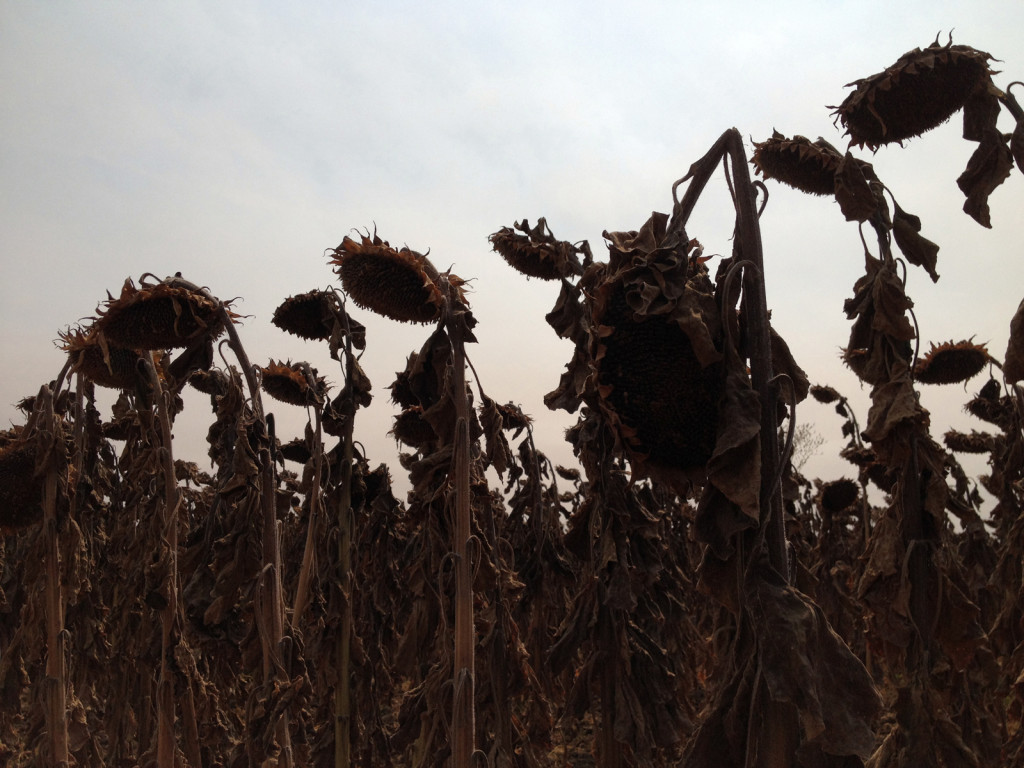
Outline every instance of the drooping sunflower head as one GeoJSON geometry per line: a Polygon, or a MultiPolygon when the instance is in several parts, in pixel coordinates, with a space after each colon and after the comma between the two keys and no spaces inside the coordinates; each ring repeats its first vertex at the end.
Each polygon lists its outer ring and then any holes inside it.
{"type": "Polygon", "coordinates": [[[261,367],[263,389],[276,400],[297,406],[323,405],[327,387],[324,378],[317,376],[316,370],[308,367],[300,363],[293,364],[289,361],[285,363],[270,361],[266,367],[261,367]]]}
{"type": "Polygon", "coordinates": [[[940,45],[937,41],[925,49],[915,49],[901,56],[897,62],[882,72],[851,83],[855,88],[833,113],[846,129],[853,144],[874,149],[882,145],[902,141],[922,134],[940,125],[961,109],[976,90],[986,86],[992,73],[988,63],[993,58],[988,54],[963,45],[940,45]]]}
{"type": "Polygon", "coordinates": [[[530,228],[528,220],[514,223],[514,228],[504,227],[489,237],[493,250],[501,255],[509,265],[524,275],[544,280],[554,280],[581,275],[583,271],[578,255],[584,251],[571,243],[556,239],[547,224],[545,218],[540,217],[535,228],[530,228]]]}
{"type": "Polygon", "coordinates": [[[771,138],[763,142],[754,144],[755,150],[751,161],[756,171],[768,179],[774,179],[807,193],[817,195],[831,195],[835,193],[835,178],[843,157],[836,149],[822,139],[812,142],[799,135],[790,139],[775,131],[771,138]]]}
{"type": "Polygon", "coordinates": [[[703,470],[715,447],[719,400],[723,393],[724,370],[721,360],[722,329],[713,287],[704,265],[690,255],[694,242],[666,230],[667,218],[656,213],[639,232],[605,233],[610,249],[609,269],[602,272],[592,293],[591,314],[594,330],[591,352],[595,367],[598,402],[612,424],[635,469],[645,474],[656,473],[663,477],[703,470]]]}
{"type": "Polygon", "coordinates": [[[933,344],[926,355],[919,360],[914,370],[915,379],[921,383],[932,384],[951,384],[967,382],[979,373],[991,362],[991,358],[985,346],[968,340],[958,342],[948,341],[937,346],[933,344]]]}
{"type": "Polygon", "coordinates": [[[334,315],[334,305],[337,301],[336,296],[329,291],[316,290],[290,297],[275,309],[272,319],[274,325],[287,332],[307,340],[326,340],[330,338],[333,329],[334,315]]]}
{"type": "Polygon", "coordinates": [[[827,512],[833,514],[839,513],[846,509],[858,500],[860,493],[860,486],[852,480],[845,478],[823,484],[821,488],[821,506],[827,512]]]}
{"type": "Polygon", "coordinates": [[[110,345],[104,336],[80,327],[60,332],[61,348],[68,353],[72,366],[72,370],[81,374],[99,386],[123,390],[133,390],[137,383],[142,361],[142,354],[136,350],[110,345]]]}
{"type": "MultiPolygon", "coordinates": [[[[129,278],[124,284],[117,300],[111,297],[98,311],[98,317],[93,326],[94,333],[103,335],[109,344],[127,349],[152,350],[188,347],[200,337],[216,338],[225,330],[221,303],[202,292],[166,281],[144,284],[138,289],[129,278]]],[[[229,311],[227,315],[231,320],[236,316],[229,311]]]]}
{"type": "Polygon", "coordinates": [[[361,235],[359,241],[346,236],[334,252],[331,260],[346,292],[358,306],[399,322],[429,323],[440,319],[445,305],[445,297],[440,274],[425,255],[406,248],[397,251],[375,234],[371,236],[361,235]]]}

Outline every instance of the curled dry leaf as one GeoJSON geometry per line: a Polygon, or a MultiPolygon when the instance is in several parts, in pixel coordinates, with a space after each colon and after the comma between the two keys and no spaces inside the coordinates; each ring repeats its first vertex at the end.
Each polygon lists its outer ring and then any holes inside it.
{"type": "Polygon", "coordinates": [[[0,448],[0,536],[20,530],[42,519],[43,513],[41,504],[42,492],[42,479],[36,476],[36,441],[30,438],[21,438],[16,436],[0,448]]]}
{"type": "Polygon", "coordinates": [[[1004,360],[1003,373],[1008,383],[1016,383],[1024,379],[1024,300],[1019,305],[1010,323],[1009,339],[1004,360]]]}
{"type": "Polygon", "coordinates": [[[847,152],[839,164],[835,177],[835,197],[847,221],[866,221],[873,216],[880,207],[872,182],[878,182],[871,165],[854,157],[851,152],[847,152]]]}
{"type": "Polygon", "coordinates": [[[1024,119],[1019,119],[1011,136],[1010,143],[1011,153],[1019,170],[1024,174],[1024,119]]]}
{"type": "Polygon", "coordinates": [[[548,226],[545,217],[540,217],[535,228],[530,228],[528,220],[514,223],[514,229],[504,227],[489,237],[493,249],[503,257],[508,264],[524,275],[545,280],[554,280],[582,275],[583,269],[578,256],[585,251],[568,242],[557,240],[548,226]]]}
{"type": "Polygon", "coordinates": [[[918,136],[940,125],[962,108],[974,92],[990,83],[989,54],[961,45],[940,45],[937,41],[925,49],[915,49],[901,56],[897,62],[880,73],[851,83],[855,88],[834,112],[845,128],[853,144],[876,149],[880,146],[918,136]]]}
{"type": "Polygon", "coordinates": [[[991,220],[988,199],[991,193],[1010,176],[1014,160],[1010,147],[999,131],[991,128],[982,138],[977,148],[970,158],[966,169],[957,180],[957,184],[967,198],[962,209],[983,226],[991,229],[991,220]]]}
{"type": "Polygon", "coordinates": [[[899,205],[895,203],[895,212],[892,217],[893,235],[895,241],[900,250],[910,263],[922,267],[927,271],[933,282],[937,282],[939,276],[936,270],[937,256],[939,246],[920,235],[921,223],[919,218],[902,210],[899,205]]]}

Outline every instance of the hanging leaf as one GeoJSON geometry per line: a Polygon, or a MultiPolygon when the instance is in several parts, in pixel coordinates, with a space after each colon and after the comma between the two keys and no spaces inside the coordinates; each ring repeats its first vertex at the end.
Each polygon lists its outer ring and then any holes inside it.
{"type": "Polygon", "coordinates": [[[1010,175],[1014,159],[1007,142],[997,130],[990,130],[982,138],[978,147],[972,155],[965,170],[957,180],[958,186],[967,197],[963,210],[985,227],[991,228],[990,214],[987,197],[1010,175]]]}
{"type": "Polygon", "coordinates": [[[933,282],[937,282],[939,276],[936,270],[937,256],[939,246],[920,235],[921,223],[919,217],[906,213],[896,202],[892,222],[894,239],[901,252],[911,264],[922,267],[927,271],[933,282]]]}
{"type": "Polygon", "coordinates": [[[996,130],[997,120],[1000,113],[1000,102],[989,80],[975,89],[964,105],[963,122],[963,138],[972,141],[979,142],[991,131],[996,130]]]}
{"type": "Polygon", "coordinates": [[[1024,174],[1024,119],[1020,119],[1017,123],[1011,137],[1010,143],[1011,153],[1019,170],[1024,174]]]}
{"type": "Polygon", "coordinates": [[[876,180],[869,164],[859,160],[848,151],[839,166],[835,176],[835,193],[836,199],[847,221],[865,221],[871,217],[878,208],[878,202],[870,187],[869,180],[876,180]]]}
{"type": "Polygon", "coordinates": [[[1024,300],[1019,305],[1010,323],[1010,331],[1007,349],[1004,360],[1003,373],[1009,383],[1016,383],[1024,379],[1024,300]]]}

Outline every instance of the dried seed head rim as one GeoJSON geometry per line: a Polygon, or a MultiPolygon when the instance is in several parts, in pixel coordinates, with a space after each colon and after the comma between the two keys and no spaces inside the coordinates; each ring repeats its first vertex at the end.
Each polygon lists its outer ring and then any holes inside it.
{"type": "Polygon", "coordinates": [[[967,382],[983,370],[992,360],[985,346],[976,344],[969,340],[957,342],[951,341],[937,345],[931,344],[929,351],[915,366],[914,372],[916,381],[927,384],[951,384],[967,382]]]}

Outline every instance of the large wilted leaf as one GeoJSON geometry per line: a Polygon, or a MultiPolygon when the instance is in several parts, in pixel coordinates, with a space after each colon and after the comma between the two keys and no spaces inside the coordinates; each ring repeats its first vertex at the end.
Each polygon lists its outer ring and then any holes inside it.
{"type": "Polygon", "coordinates": [[[965,170],[957,180],[957,184],[967,197],[963,207],[964,211],[985,227],[991,228],[990,212],[988,204],[988,196],[1010,175],[1014,159],[1009,146],[1000,133],[996,130],[990,130],[982,138],[978,147],[972,155],[965,170]]]}
{"type": "Polygon", "coordinates": [[[1024,300],[1018,307],[1010,323],[1010,330],[1009,339],[1004,361],[1003,373],[1009,383],[1015,383],[1024,379],[1024,300]]]}
{"type": "Polygon", "coordinates": [[[933,282],[937,281],[939,276],[936,270],[937,256],[939,246],[920,235],[921,223],[919,218],[902,210],[899,205],[895,203],[895,211],[892,217],[893,236],[899,249],[911,264],[922,267],[927,271],[933,282]]]}

